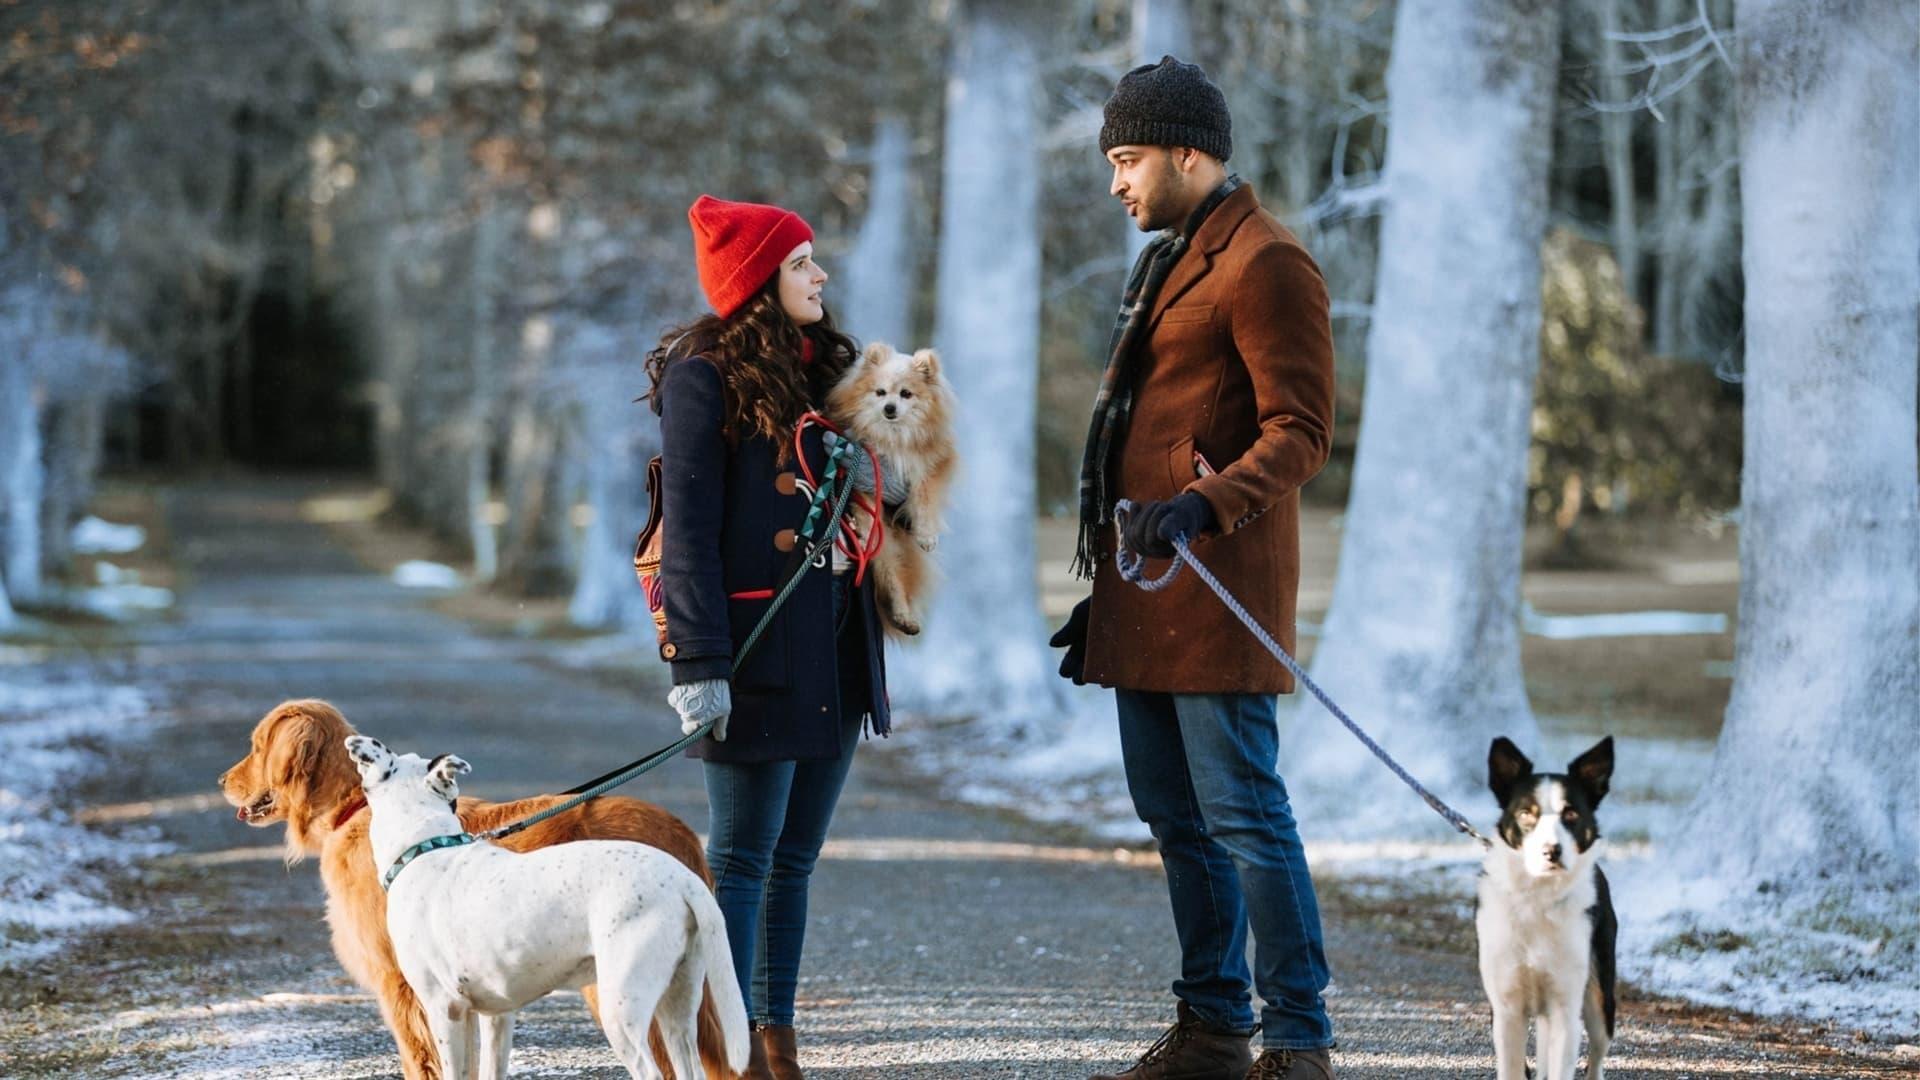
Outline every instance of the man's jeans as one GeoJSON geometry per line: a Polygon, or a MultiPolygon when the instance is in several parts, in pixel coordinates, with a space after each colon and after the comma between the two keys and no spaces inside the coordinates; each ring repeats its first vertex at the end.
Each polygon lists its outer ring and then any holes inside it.
{"type": "Polygon", "coordinates": [[[1116,694],[1126,776],[1136,811],[1158,840],[1182,954],[1182,972],[1172,989],[1210,1028],[1246,1032],[1254,1026],[1250,981],[1265,1001],[1260,1019],[1264,1046],[1270,1049],[1326,1048],[1334,1039],[1321,994],[1329,980],[1316,897],[1284,784],[1277,772],[1276,698],[1264,694],[1173,694],[1118,690],[1116,694]],[[1256,946],[1251,977],[1246,957],[1249,922],[1256,946]]]}

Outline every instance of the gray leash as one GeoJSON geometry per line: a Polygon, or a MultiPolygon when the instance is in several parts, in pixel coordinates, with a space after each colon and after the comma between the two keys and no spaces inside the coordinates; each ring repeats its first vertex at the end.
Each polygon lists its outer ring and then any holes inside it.
{"type": "MultiPolygon", "coordinates": [[[[708,734],[716,721],[706,721],[671,744],[570,791],[571,798],[524,819],[477,834],[477,839],[494,840],[508,836],[576,807],[657,768],[708,734]]],[[[835,499],[824,532],[807,550],[798,566],[747,637],[733,659],[736,669],[758,642],[767,627],[810,568],[824,566],[855,487],[849,479],[835,499]]],[[[841,458],[849,452],[846,447],[858,444],[845,443],[828,458],[824,479],[812,501],[803,529],[809,534],[828,493],[833,490],[841,458]]]]}
{"type": "Polygon", "coordinates": [[[1115,505],[1115,526],[1120,539],[1116,546],[1116,567],[1121,577],[1148,592],[1164,590],[1176,578],[1183,565],[1188,566],[1274,657],[1334,715],[1361,743],[1454,828],[1489,848],[1492,842],[1475,829],[1468,819],[1425,787],[1359,726],[1300,666],[1198,559],[1194,557],[1185,535],[1172,540],[1176,552],[1167,570],[1157,578],[1147,578],[1144,573],[1145,555],[1128,552],[1124,538],[1124,524],[1135,508],[1129,500],[1121,499],[1115,505]]]}

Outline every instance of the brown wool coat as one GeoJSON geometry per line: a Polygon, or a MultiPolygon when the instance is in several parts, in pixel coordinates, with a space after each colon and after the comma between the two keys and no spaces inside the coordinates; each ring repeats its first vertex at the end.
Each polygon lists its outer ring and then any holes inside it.
{"type": "MultiPolygon", "coordinates": [[[[1220,531],[1197,541],[1193,551],[1291,653],[1295,646],[1295,608],[1299,568],[1299,489],[1324,465],[1332,442],[1334,377],[1328,293],[1316,264],[1291,232],[1260,206],[1249,187],[1232,193],[1205,219],[1154,301],[1139,363],[1131,421],[1119,450],[1118,495],[1138,504],[1196,490],[1211,503],[1220,531]],[[1218,471],[1201,477],[1195,453],[1218,471]]],[[[1120,579],[1111,559],[1112,531],[1106,531],[1094,581],[1085,669],[1086,680],[1110,687],[1166,692],[1288,693],[1294,681],[1191,571],[1162,592],[1148,593],[1120,579]]],[[[1148,560],[1146,572],[1156,576],[1167,568],[1165,560],[1148,560]]]]}

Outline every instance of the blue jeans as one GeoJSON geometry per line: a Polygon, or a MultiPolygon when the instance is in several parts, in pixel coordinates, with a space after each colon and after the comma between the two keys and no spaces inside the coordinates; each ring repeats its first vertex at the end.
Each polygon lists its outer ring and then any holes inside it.
{"type": "Polygon", "coordinates": [[[1322,995],[1329,980],[1316,897],[1284,783],[1277,772],[1276,700],[1267,694],[1173,694],[1116,690],[1125,772],[1135,809],[1158,841],[1182,954],[1182,973],[1172,990],[1210,1028],[1244,1033],[1255,1026],[1249,987],[1257,988],[1264,1002],[1259,1024],[1268,1049],[1328,1048],[1334,1042],[1322,995]],[[1249,925],[1256,947],[1251,975],[1246,956],[1249,925]]]}
{"type": "MultiPolygon", "coordinates": [[[[703,762],[710,810],[708,853],[716,900],[724,917],[738,981],[747,998],[751,1021],[760,1025],[793,1025],[797,981],[807,919],[809,882],[856,749],[866,705],[864,645],[858,633],[840,634],[841,755],[835,760],[746,763],[703,762]]],[[[835,578],[836,620],[846,606],[847,586],[844,575],[835,578]]]]}

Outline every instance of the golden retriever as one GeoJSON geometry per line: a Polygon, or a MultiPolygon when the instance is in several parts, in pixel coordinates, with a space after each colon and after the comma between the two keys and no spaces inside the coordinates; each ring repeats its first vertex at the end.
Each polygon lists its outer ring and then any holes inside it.
{"type": "MultiPolygon", "coordinates": [[[[369,816],[357,772],[343,743],[356,729],[329,703],[312,699],[287,701],[273,708],[253,729],[250,752],[219,778],[223,793],[241,821],[258,828],[285,822],[288,864],[318,854],[334,951],[352,979],[376,996],[384,1021],[396,1039],[406,1080],[441,1080],[436,1048],[418,1001],[399,970],[387,930],[385,898],[368,841],[369,816]]],[[[619,839],[649,844],[675,857],[711,885],[711,877],[698,838],[686,824],[662,808],[630,798],[603,796],[498,842],[520,852],[576,839],[619,839]]],[[[528,816],[560,800],[562,796],[542,795],[501,804],[461,797],[456,810],[467,831],[476,833],[528,816]]],[[[709,1000],[700,1011],[699,1047],[708,1080],[730,1080],[737,1075],[726,1067],[722,1034],[709,1000]]],[[[669,1077],[673,1075],[656,1029],[651,1042],[654,1058],[669,1077]]],[[[584,989],[589,1008],[597,1013],[595,989],[584,989]]]]}

